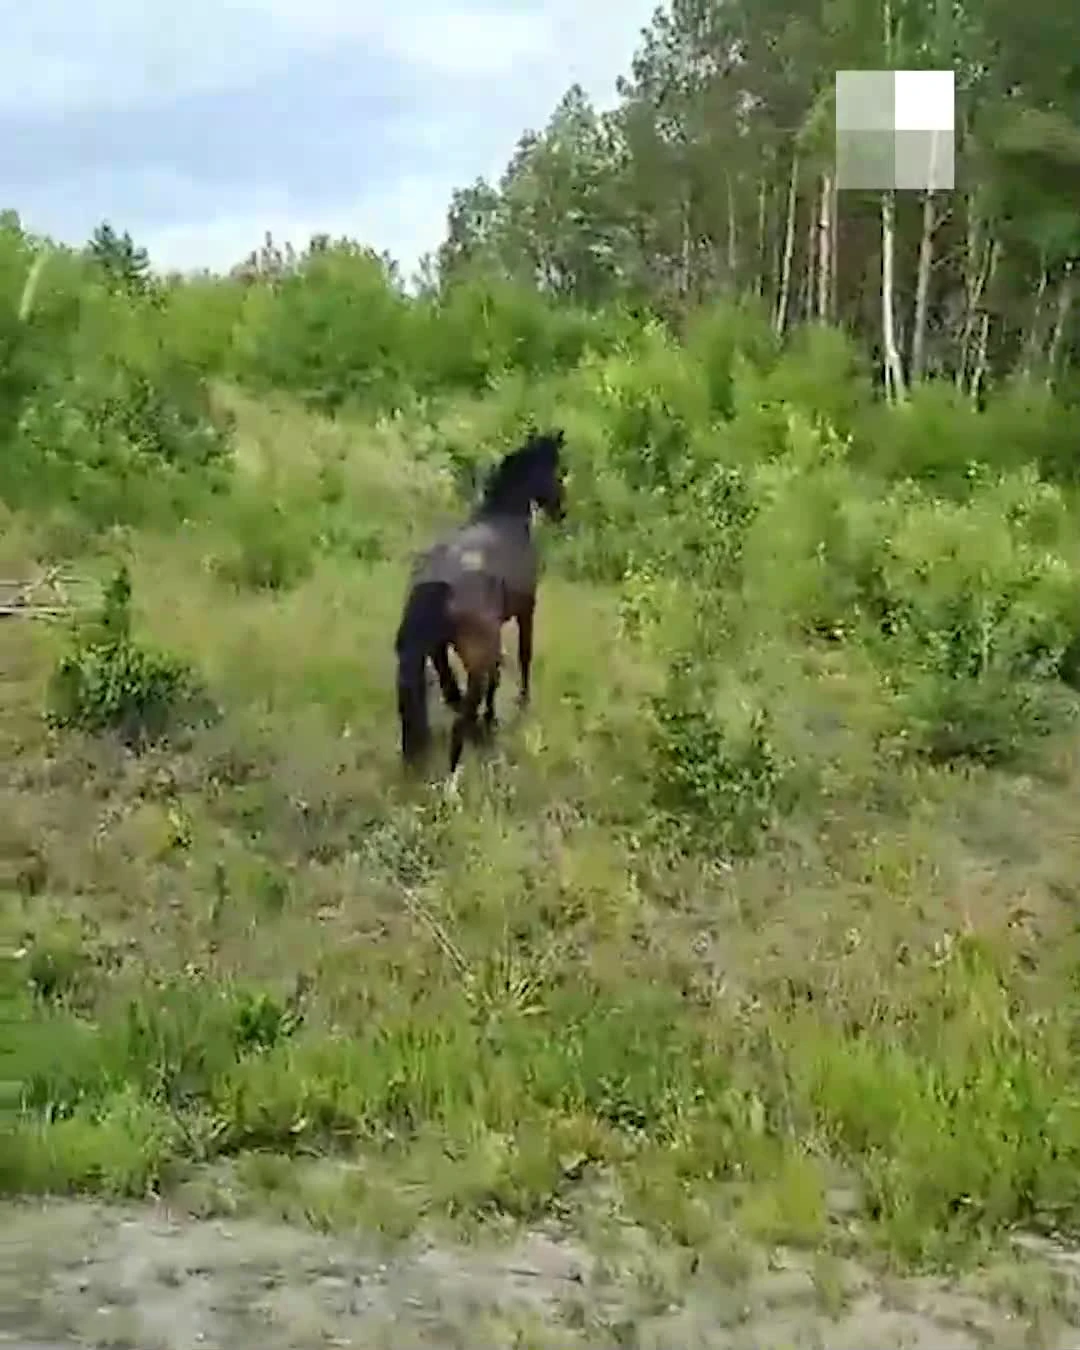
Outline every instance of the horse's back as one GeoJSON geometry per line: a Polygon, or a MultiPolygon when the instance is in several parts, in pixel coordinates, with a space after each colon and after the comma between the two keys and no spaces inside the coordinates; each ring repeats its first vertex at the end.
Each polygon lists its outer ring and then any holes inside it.
{"type": "Polygon", "coordinates": [[[456,592],[479,593],[493,586],[515,595],[528,595],[535,590],[537,579],[537,560],[535,548],[529,535],[507,524],[486,519],[471,522],[440,539],[417,559],[411,579],[412,587],[428,582],[446,584],[456,592]]]}

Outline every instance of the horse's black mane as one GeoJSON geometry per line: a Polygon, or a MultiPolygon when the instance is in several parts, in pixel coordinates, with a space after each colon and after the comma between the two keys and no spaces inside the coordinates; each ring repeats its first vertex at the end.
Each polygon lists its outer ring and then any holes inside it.
{"type": "Polygon", "coordinates": [[[535,467],[550,465],[553,469],[557,466],[564,437],[562,429],[557,429],[550,432],[531,434],[522,446],[506,455],[492,470],[485,483],[483,493],[483,503],[488,504],[501,498],[517,483],[528,476],[535,467]]]}

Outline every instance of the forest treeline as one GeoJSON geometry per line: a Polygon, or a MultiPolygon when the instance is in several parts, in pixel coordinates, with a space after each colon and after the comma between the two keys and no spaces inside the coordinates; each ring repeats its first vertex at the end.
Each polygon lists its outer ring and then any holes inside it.
{"type": "MultiPolygon", "coordinates": [[[[524,134],[500,181],[462,187],[449,206],[445,241],[410,288],[393,258],[357,241],[317,236],[301,249],[267,240],[226,275],[155,275],[144,248],[107,223],[80,249],[30,235],[13,210],[0,215],[0,492],[9,505],[76,499],[100,523],[170,497],[188,465],[227,459],[228,419],[215,411],[210,386],[219,377],[260,393],[281,389],[321,412],[428,416],[455,398],[617,357],[635,368],[642,413],[622,430],[648,463],[687,454],[692,422],[734,416],[739,371],[761,375],[757,405],[808,402],[815,418],[893,476],[950,477],[979,462],[1002,468],[1028,462],[1059,483],[1072,482],[1080,459],[1080,329],[1074,297],[1080,218],[1080,15],[1042,0],[1020,9],[1004,0],[941,3],[774,0],[671,0],[646,28],[614,109],[600,113],[572,86],[540,132],[524,134]],[[836,70],[951,66],[957,73],[956,190],[945,194],[836,192],[832,144],[836,70]],[[884,426],[877,405],[918,403],[913,420],[884,426]]],[[[529,411],[525,392],[513,403],[518,423],[529,411]]]]}
{"type": "MultiPolygon", "coordinates": [[[[329,409],[349,400],[388,406],[447,387],[480,389],[501,371],[572,365],[587,347],[606,351],[649,317],[683,333],[703,311],[721,305],[748,313],[779,342],[805,323],[834,326],[847,334],[873,378],[898,400],[927,377],[942,377],[975,401],[1016,377],[1050,385],[1071,400],[1080,342],[1074,297],[1080,226],[1080,13],[1047,0],[1019,7],[1004,0],[884,0],[869,6],[849,0],[670,0],[646,28],[614,109],[599,113],[577,86],[570,87],[541,131],[524,133],[499,183],[477,182],[454,193],[438,257],[423,259],[418,295],[409,297],[396,262],[352,241],[315,237],[300,251],[266,242],[226,276],[151,278],[146,256],[128,236],[103,225],[85,251],[59,250],[39,283],[38,328],[64,321],[60,294],[86,265],[106,289],[149,298],[184,335],[176,354],[192,366],[289,388],[329,409]],[[835,191],[833,125],[837,69],[953,68],[957,87],[956,191],[936,194],[835,191]]],[[[8,295],[3,324],[11,327],[31,255],[48,244],[24,235],[9,211],[1,240],[8,295]]]]}
{"type": "Polygon", "coordinates": [[[479,182],[456,193],[437,270],[441,282],[474,268],[539,285],[546,292],[591,305],[631,300],[677,318],[718,297],[757,303],[780,336],[802,321],[838,324],[860,340],[897,398],[930,374],[947,377],[972,396],[1014,374],[1061,381],[1078,360],[1074,268],[1080,247],[1080,12],[1042,0],[1021,7],[1004,0],[889,0],[863,5],[854,1],[672,0],[647,29],[614,111],[599,115],[577,87],[570,89],[541,133],[525,135],[498,185],[479,182]],[[836,192],[834,161],[835,73],[840,69],[953,69],[956,77],[956,191],[937,193],[836,192]]]}

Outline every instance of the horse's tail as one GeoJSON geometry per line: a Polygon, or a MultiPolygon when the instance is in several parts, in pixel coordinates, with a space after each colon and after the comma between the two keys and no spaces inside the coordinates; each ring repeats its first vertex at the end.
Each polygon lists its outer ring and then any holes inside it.
{"type": "Polygon", "coordinates": [[[427,751],[431,740],[427,694],[426,661],[435,648],[450,637],[448,606],[450,587],[443,582],[422,582],[410,592],[398,631],[395,646],[398,660],[397,683],[398,710],[401,727],[401,752],[406,764],[415,765],[427,751]]]}

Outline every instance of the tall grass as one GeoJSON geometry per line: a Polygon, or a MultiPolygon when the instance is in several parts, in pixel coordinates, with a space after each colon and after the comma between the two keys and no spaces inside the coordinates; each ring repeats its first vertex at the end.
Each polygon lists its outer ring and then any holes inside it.
{"type": "MultiPolygon", "coordinates": [[[[1015,450],[1013,393],[979,414],[928,387],[901,416],[881,410],[841,334],[816,335],[782,352],[743,315],[705,314],[684,345],[657,326],[575,314],[510,291],[406,302],[365,255],[324,258],[275,291],[221,281],[141,299],[114,295],[78,260],[58,253],[22,326],[4,328],[2,496],[20,561],[63,555],[92,575],[130,577],[122,642],[94,627],[1,629],[0,987],[5,1115],[0,1177],[11,1192],[75,1188],[128,1196],[230,1171],[254,1192],[314,1153],[353,1164],[332,1219],[370,1218],[399,1230],[436,1217],[568,1215],[606,1193],[637,1218],[689,1244],[704,1240],[703,1211],[774,1239],[824,1242],[838,1172],[855,1188],[862,1232],[905,1260],[956,1261],[1020,1225],[1072,1223],[1078,1200],[1075,1021],[1077,518],[1062,458],[1015,450]],[[400,780],[393,727],[391,643],[411,550],[464,509],[470,483],[535,418],[564,424],[572,461],[566,529],[545,532],[534,710],[469,767],[460,803],[400,780]],[[125,744],[124,710],[154,706],[155,718],[125,744]],[[171,717],[197,687],[216,715],[171,717]]],[[[0,283],[26,276],[27,240],[5,241],[0,283]]],[[[1057,436],[1072,434],[1067,410],[1046,410],[1057,436]]],[[[18,312],[12,289],[0,292],[0,326],[18,312]]]]}

